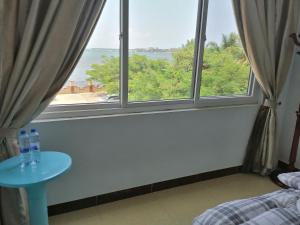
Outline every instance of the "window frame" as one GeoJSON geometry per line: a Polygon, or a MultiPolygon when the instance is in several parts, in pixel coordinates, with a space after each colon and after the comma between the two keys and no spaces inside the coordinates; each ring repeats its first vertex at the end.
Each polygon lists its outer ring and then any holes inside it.
{"type": "Polygon", "coordinates": [[[82,117],[89,117],[111,115],[116,115],[129,113],[156,112],[183,109],[197,109],[205,107],[210,107],[231,106],[253,104],[258,104],[260,93],[258,85],[251,71],[249,75],[249,80],[248,95],[217,96],[205,97],[200,97],[201,87],[201,82],[203,58],[206,36],[206,31],[208,8],[209,0],[198,0],[197,16],[195,38],[194,63],[193,67],[191,87],[191,98],[187,99],[165,100],[128,102],[128,69],[129,47],[129,0],[120,0],[120,32],[119,36],[120,42],[120,69],[119,90],[120,102],[104,103],[91,103],[75,104],[53,105],[48,106],[38,117],[36,120],[52,120],[82,117]]]}

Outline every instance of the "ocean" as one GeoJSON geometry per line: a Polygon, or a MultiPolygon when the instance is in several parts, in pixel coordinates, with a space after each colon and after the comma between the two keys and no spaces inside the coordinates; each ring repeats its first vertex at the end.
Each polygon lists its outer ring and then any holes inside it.
{"type": "MultiPolygon", "coordinates": [[[[85,74],[85,71],[90,69],[90,65],[93,64],[101,64],[103,56],[114,57],[118,57],[119,55],[119,49],[111,49],[95,48],[91,48],[85,50],[82,55],[72,74],[69,79],[69,81],[75,81],[76,85],[81,86],[85,86],[86,84],[86,80],[89,76],[85,74]]],[[[135,53],[140,55],[144,55],[150,57],[148,58],[157,59],[165,59],[169,61],[173,60],[172,59],[172,52],[170,51],[157,51],[129,50],[129,56],[135,53]]]]}

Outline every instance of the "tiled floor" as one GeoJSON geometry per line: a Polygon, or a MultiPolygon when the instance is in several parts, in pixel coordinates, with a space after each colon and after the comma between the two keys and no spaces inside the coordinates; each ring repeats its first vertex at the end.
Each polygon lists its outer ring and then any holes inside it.
{"type": "Polygon", "coordinates": [[[229,176],[197,183],[167,190],[153,193],[128,199],[102,205],[82,210],[56,216],[50,217],[50,225],[191,225],[192,219],[206,209],[226,201],[258,195],[273,191],[279,188],[271,183],[269,179],[253,175],[237,174],[229,176]]]}

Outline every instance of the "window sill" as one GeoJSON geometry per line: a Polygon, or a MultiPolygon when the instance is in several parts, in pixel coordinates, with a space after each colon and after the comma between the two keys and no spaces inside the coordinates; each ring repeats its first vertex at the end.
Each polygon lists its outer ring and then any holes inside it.
{"type": "Polygon", "coordinates": [[[182,111],[207,110],[208,109],[210,110],[214,108],[223,108],[253,106],[258,105],[259,101],[258,97],[252,96],[234,96],[230,97],[208,97],[202,98],[197,102],[190,100],[165,101],[141,102],[129,103],[126,108],[120,108],[120,104],[86,104],[70,106],[51,106],[49,107],[33,121],[33,123],[44,122],[67,120],[84,119],[89,118],[110,117],[130,115],[137,114],[147,114],[166,113],[182,111]]]}

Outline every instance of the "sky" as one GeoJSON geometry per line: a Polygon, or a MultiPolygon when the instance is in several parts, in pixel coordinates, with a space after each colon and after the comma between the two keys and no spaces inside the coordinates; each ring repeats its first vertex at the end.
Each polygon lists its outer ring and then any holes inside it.
{"type": "MultiPolygon", "coordinates": [[[[163,49],[168,48],[176,48],[182,46],[186,41],[195,37],[198,0],[129,0],[129,49],[155,47],[163,49]]],[[[120,0],[107,0],[107,1],[96,27],[86,48],[119,48],[119,22],[120,18],[119,13],[119,4],[120,0]]],[[[207,42],[213,41],[219,43],[222,39],[222,34],[227,34],[231,32],[237,32],[236,25],[230,0],[210,0],[209,3],[206,33],[207,37],[207,42]]]]}

